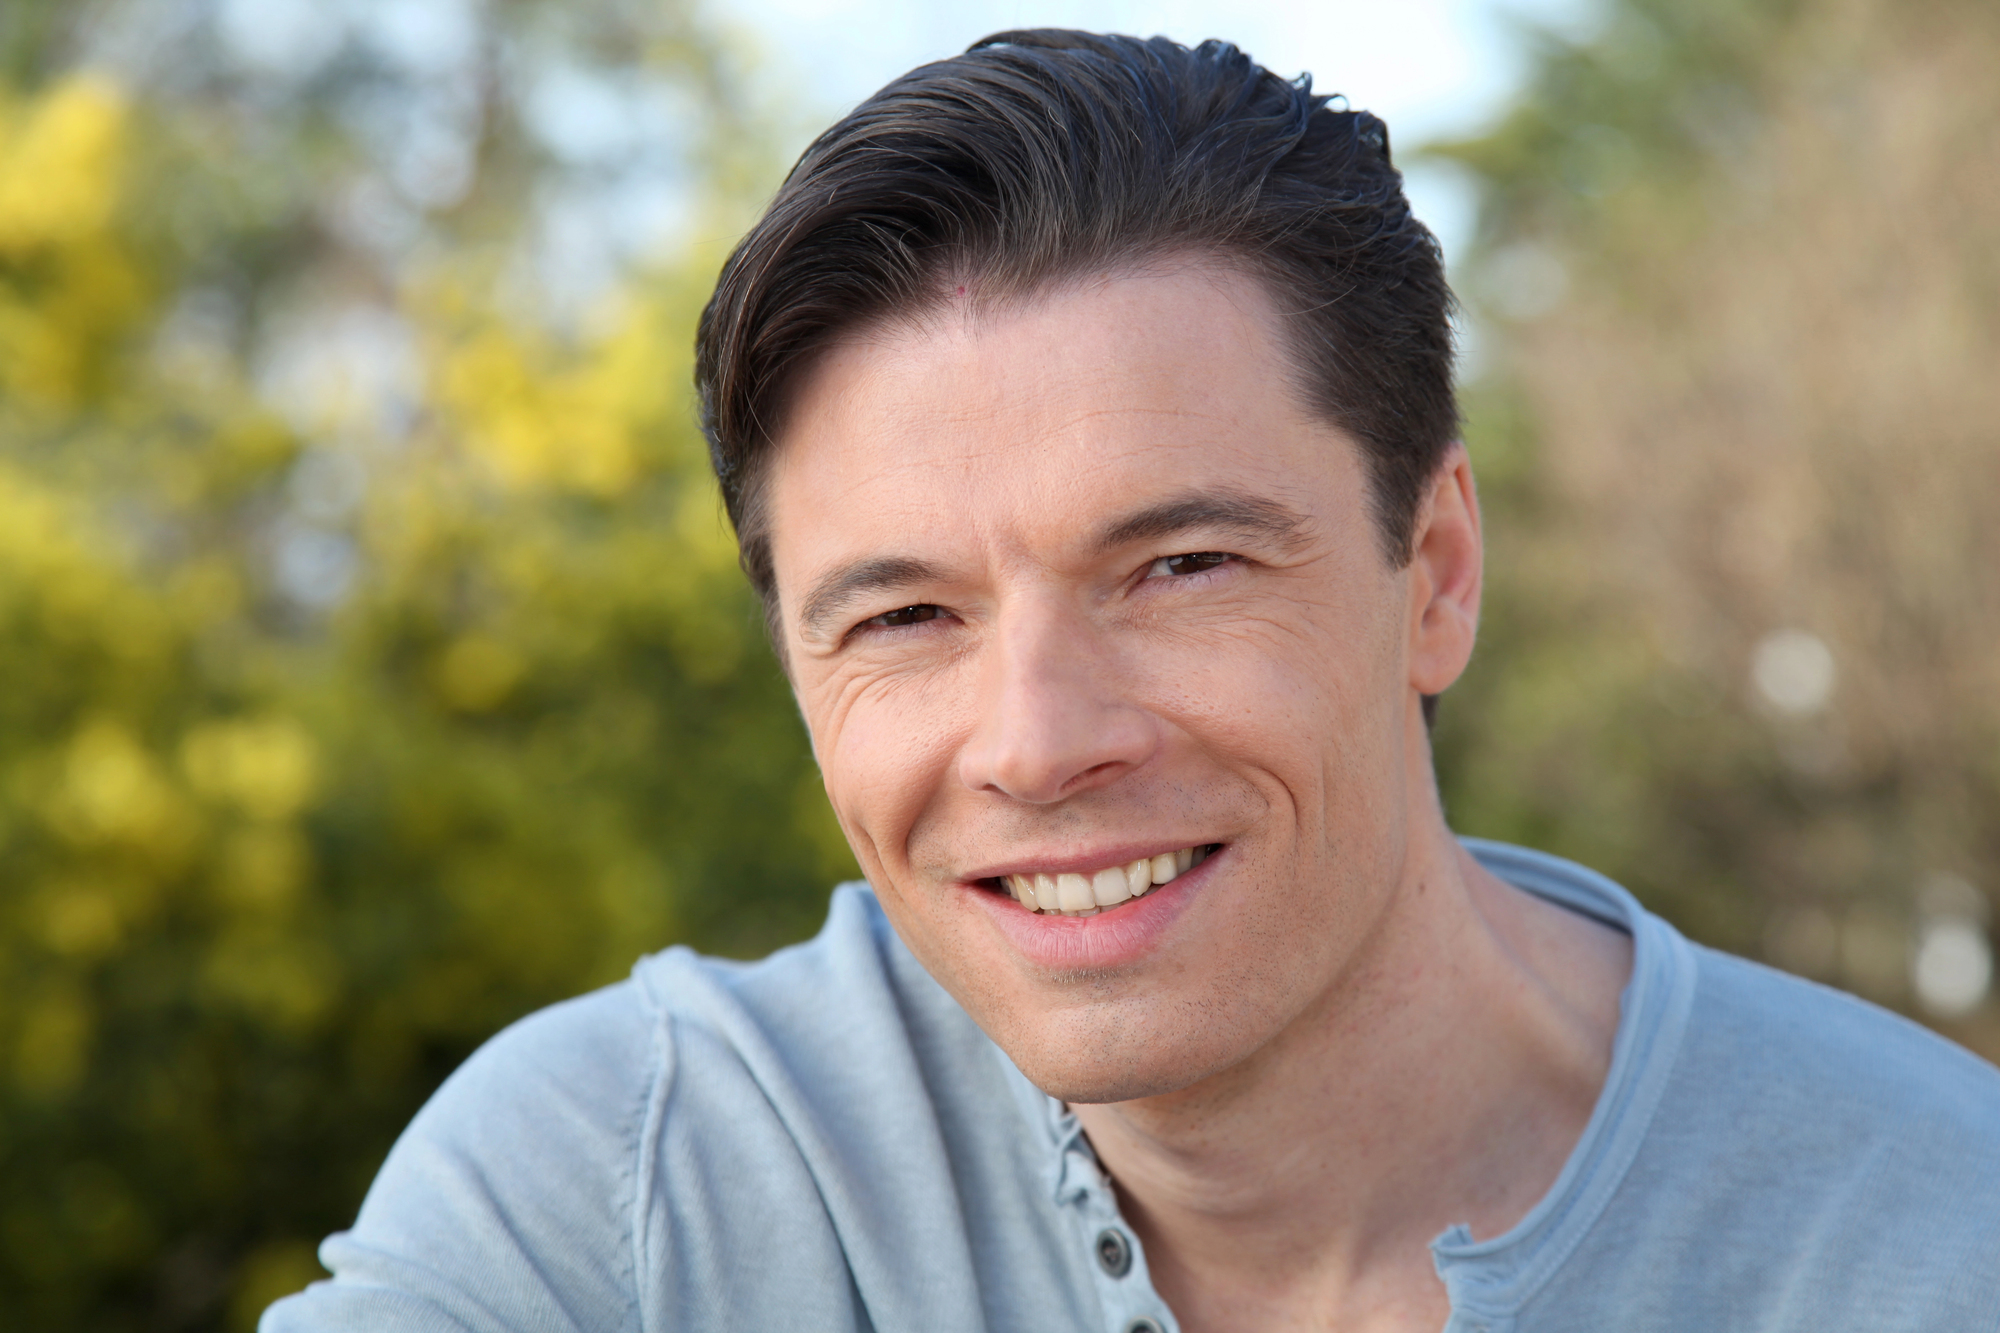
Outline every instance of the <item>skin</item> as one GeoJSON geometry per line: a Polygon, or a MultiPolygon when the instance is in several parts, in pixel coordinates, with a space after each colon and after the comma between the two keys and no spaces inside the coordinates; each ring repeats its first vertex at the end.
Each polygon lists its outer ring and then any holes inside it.
{"type": "Polygon", "coordinates": [[[870,329],[827,350],[796,389],[767,479],[784,650],[833,806],[892,924],[915,954],[1038,1086],[1074,1104],[1142,1242],[1156,1283],[1186,1329],[1438,1329],[1450,1310],[1426,1245],[1454,1222],[1485,1238],[1513,1226],[1547,1190],[1586,1124],[1607,1071],[1630,950],[1625,936],[1512,889],[1478,868],[1445,827],[1419,700],[1452,684],[1472,651],[1480,594],[1481,532],[1469,461],[1454,447],[1424,499],[1409,562],[1387,560],[1369,511],[1364,462],[1354,442],[1297,401],[1276,314],[1255,279],[1192,259],[989,305],[962,298],[919,320],[870,329]],[[1085,920],[1037,916],[993,888],[997,874],[1096,867],[1197,844],[1220,850],[1174,884],[1085,920]]]}

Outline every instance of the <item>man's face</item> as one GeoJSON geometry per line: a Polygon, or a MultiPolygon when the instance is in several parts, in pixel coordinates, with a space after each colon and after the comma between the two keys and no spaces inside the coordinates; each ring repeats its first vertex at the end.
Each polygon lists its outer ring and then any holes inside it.
{"type": "Polygon", "coordinates": [[[1301,408],[1272,307],[1258,283],[1214,265],[1106,279],[996,310],[957,310],[850,339],[824,355],[794,397],[768,477],[771,531],[788,662],[833,806],[894,927],[921,961],[1041,1088],[1075,1102],[1114,1101],[1180,1089],[1253,1056],[1356,967],[1403,871],[1413,782],[1411,642],[1422,599],[1382,555],[1355,444],[1301,408]],[[1174,852],[1207,857],[1167,879],[1174,852]]]}

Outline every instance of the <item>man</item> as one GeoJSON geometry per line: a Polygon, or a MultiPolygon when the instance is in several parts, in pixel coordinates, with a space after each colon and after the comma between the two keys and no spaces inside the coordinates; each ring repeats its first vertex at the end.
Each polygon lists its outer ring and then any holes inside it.
{"type": "Polygon", "coordinates": [[[273,1308],[266,1329],[1483,1329],[2000,1329],[2000,1073],[1886,1012],[1688,944],[1608,881],[1552,857],[1452,838],[1432,778],[1426,714],[1473,649],[1482,543],[1470,465],[1455,437],[1446,292],[1435,244],[1406,208],[1381,124],[1269,75],[1232,48],[1030,31],[1003,35],[891,85],[815,143],[727,266],[701,331],[699,374],[719,478],[838,815],[872,886],[843,886],[818,939],[750,966],[668,951],[616,986],[517,1024],[459,1071],[398,1143],[353,1228],[322,1251],[336,1278],[273,1308]]]}

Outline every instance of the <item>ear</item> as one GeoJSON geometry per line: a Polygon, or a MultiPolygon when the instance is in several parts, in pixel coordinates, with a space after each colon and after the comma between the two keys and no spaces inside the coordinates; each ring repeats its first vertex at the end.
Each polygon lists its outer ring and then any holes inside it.
{"type": "Polygon", "coordinates": [[[1419,696],[1439,694],[1458,678],[1469,661],[1476,634],[1482,586],[1483,545],[1479,510],[1469,457],[1462,443],[1453,445],[1441,464],[1418,511],[1409,581],[1410,685],[1419,696]]]}

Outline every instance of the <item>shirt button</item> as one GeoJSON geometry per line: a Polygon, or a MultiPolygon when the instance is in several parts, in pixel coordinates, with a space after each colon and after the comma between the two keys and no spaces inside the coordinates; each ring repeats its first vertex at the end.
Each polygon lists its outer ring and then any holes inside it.
{"type": "Polygon", "coordinates": [[[1158,1322],[1148,1317],[1139,1317],[1127,1324],[1124,1333],[1165,1333],[1158,1322]]]}
{"type": "Polygon", "coordinates": [[[1132,1260],[1132,1251],[1129,1243],[1120,1231],[1113,1229],[1105,1229],[1096,1238],[1096,1255],[1101,1266],[1112,1278],[1122,1278],[1130,1271],[1132,1260]]]}

